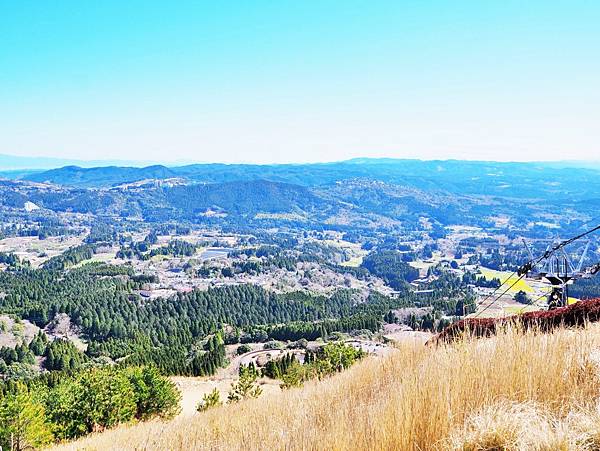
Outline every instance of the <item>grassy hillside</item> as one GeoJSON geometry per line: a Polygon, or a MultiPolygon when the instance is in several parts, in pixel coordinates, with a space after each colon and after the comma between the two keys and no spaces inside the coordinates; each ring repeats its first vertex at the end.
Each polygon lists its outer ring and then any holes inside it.
{"type": "Polygon", "coordinates": [[[579,330],[559,330],[552,334],[521,333],[514,330],[506,330],[496,337],[435,347],[404,345],[387,357],[369,358],[346,372],[326,380],[309,384],[304,387],[230,406],[224,406],[190,418],[180,418],[168,423],[149,423],[120,428],[85,438],[62,449],[337,449],[399,449],[403,450],[448,449],[482,450],[501,449],[517,450],[526,449],[600,449],[600,415],[596,409],[600,388],[600,325],[594,324],[579,330]]]}

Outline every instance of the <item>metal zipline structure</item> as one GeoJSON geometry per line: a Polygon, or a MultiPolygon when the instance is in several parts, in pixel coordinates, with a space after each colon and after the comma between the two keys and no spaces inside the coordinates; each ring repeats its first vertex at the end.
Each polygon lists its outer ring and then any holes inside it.
{"type": "Polygon", "coordinates": [[[540,256],[535,258],[526,243],[524,243],[531,259],[520,267],[492,292],[481,301],[480,305],[492,297],[515,276],[519,276],[513,282],[480,311],[474,314],[475,319],[488,309],[525,277],[541,281],[550,285],[550,291],[547,298],[549,309],[566,306],[568,302],[568,286],[578,279],[589,278],[600,272],[600,262],[584,268],[583,264],[589,248],[589,241],[583,253],[576,266],[574,266],[565,250],[568,245],[600,230],[600,225],[580,234],[565,240],[557,240],[540,256]]]}
{"type": "Polygon", "coordinates": [[[536,259],[524,241],[530,260],[520,267],[516,273],[520,276],[524,276],[547,283],[551,288],[547,300],[549,309],[568,306],[568,286],[576,280],[592,277],[600,271],[600,262],[587,267],[583,266],[591,242],[587,243],[578,263],[575,264],[565,250],[566,246],[587,236],[599,230],[599,225],[579,235],[563,241],[557,240],[548,247],[542,256],[536,259]]]}

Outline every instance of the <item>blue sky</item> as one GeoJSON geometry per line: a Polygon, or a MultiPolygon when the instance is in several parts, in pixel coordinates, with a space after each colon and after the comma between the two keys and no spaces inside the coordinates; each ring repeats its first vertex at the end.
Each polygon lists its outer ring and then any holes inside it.
{"type": "Polygon", "coordinates": [[[138,159],[160,161],[283,162],[330,161],[356,157],[443,158],[531,160],[600,159],[600,2],[594,1],[292,1],[166,2],[105,0],[101,2],[0,0],[0,153],[90,159],[138,159]]]}

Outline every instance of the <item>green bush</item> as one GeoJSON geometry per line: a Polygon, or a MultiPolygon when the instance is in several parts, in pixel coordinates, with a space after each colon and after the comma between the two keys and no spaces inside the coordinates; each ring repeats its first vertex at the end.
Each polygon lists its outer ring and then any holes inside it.
{"type": "Polygon", "coordinates": [[[211,408],[216,407],[222,405],[222,402],[220,396],[220,392],[215,388],[209,393],[205,394],[200,402],[197,406],[196,410],[199,412],[203,412],[208,410],[211,408]]]}
{"type": "MultiPolygon", "coordinates": [[[[180,393],[170,380],[159,373],[157,369],[150,367],[139,368],[135,367],[124,368],[114,367],[91,367],[71,375],[64,373],[52,373],[48,376],[41,376],[29,383],[29,391],[35,399],[39,399],[42,407],[38,412],[44,422],[49,424],[57,439],[70,439],[135,420],[146,420],[154,417],[171,418],[179,412],[180,393]]],[[[19,393],[18,389],[10,388],[8,394],[19,393]]]]}
{"type": "Polygon", "coordinates": [[[237,351],[236,351],[238,355],[241,355],[252,351],[252,348],[247,344],[243,344],[239,346],[238,345],[237,351]]]}

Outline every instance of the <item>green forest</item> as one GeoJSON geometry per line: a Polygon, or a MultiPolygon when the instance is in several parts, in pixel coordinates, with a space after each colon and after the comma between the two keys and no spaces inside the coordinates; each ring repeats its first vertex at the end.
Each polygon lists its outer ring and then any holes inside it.
{"type": "Polygon", "coordinates": [[[180,395],[174,384],[152,367],[130,367],[126,368],[112,367],[90,367],[73,372],[56,371],[23,381],[10,381],[0,385],[0,445],[4,449],[22,450],[41,447],[54,441],[74,438],[135,420],[145,420],[157,417],[171,418],[178,413],[180,395]]]}

